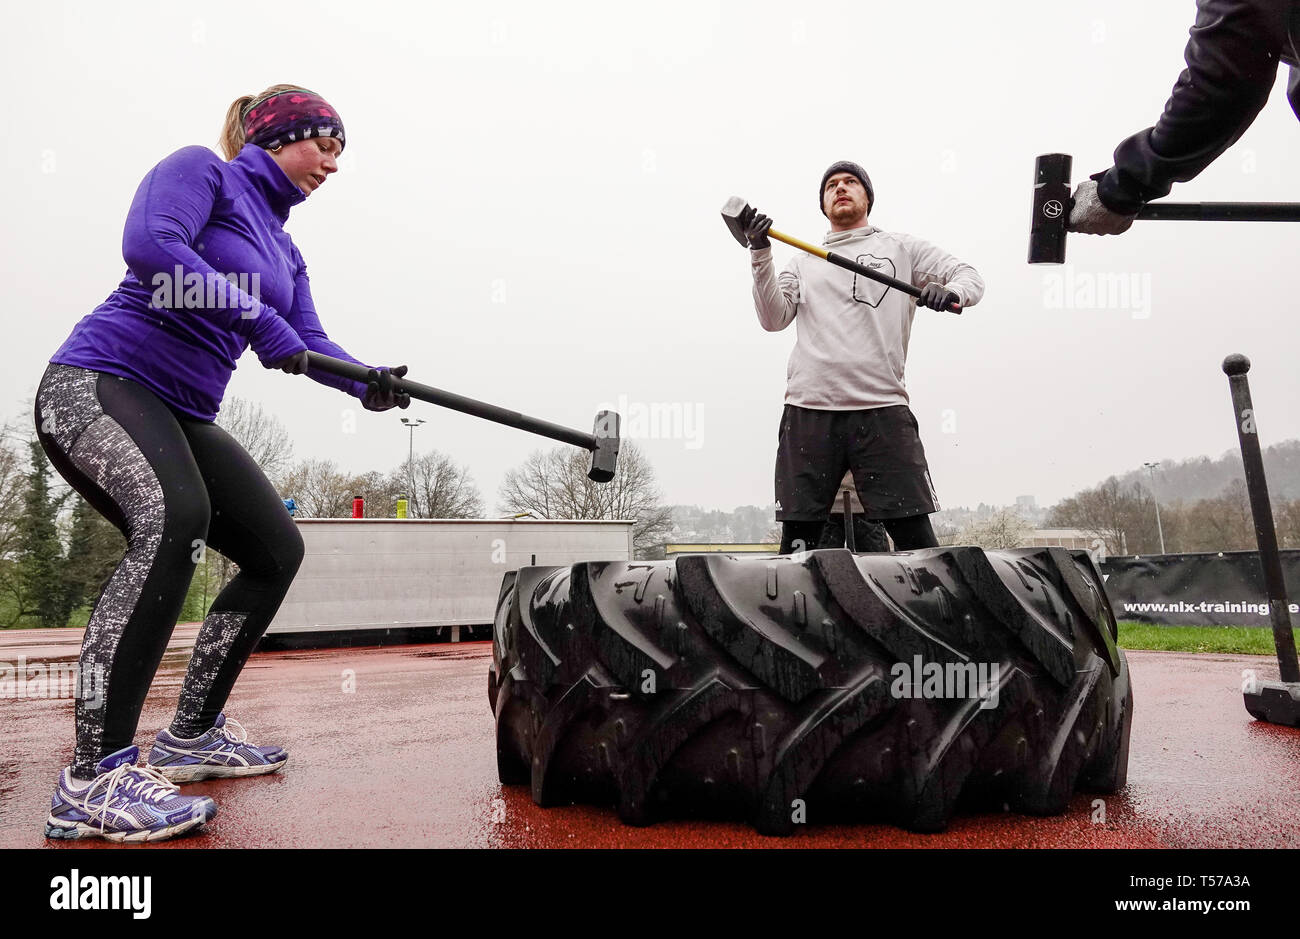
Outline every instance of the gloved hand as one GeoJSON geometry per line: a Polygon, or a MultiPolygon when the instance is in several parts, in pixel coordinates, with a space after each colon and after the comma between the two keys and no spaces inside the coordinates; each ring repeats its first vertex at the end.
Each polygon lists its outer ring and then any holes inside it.
{"type": "Polygon", "coordinates": [[[1137,215],[1124,215],[1113,212],[1102,203],[1097,193],[1097,182],[1090,179],[1080,183],[1073,196],[1073,204],[1067,224],[1067,231],[1099,235],[1118,234],[1127,231],[1137,215]]]}
{"type": "Polygon", "coordinates": [[[384,411],[394,407],[409,408],[410,400],[409,394],[395,392],[392,387],[392,378],[403,378],[409,368],[403,365],[390,369],[378,369],[378,380],[369,383],[367,391],[362,400],[364,409],[372,411],[384,411]]]}
{"type": "Polygon", "coordinates": [[[273,369],[277,367],[286,373],[296,375],[304,374],[308,371],[309,365],[308,355],[306,350],[295,354],[272,365],[273,369]]]}
{"type": "Polygon", "coordinates": [[[738,218],[751,250],[759,250],[769,248],[770,242],[767,236],[767,231],[772,225],[772,220],[760,213],[751,206],[746,206],[738,218]]]}
{"type": "Polygon", "coordinates": [[[252,323],[248,333],[249,343],[263,367],[270,369],[279,367],[296,355],[307,350],[307,346],[294,329],[271,307],[263,306],[256,316],[244,322],[252,323]]]}
{"type": "Polygon", "coordinates": [[[917,301],[918,305],[941,311],[950,311],[951,305],[959,301],[958,294],[937,283],[930,283],[923,288],[917,301]]]}

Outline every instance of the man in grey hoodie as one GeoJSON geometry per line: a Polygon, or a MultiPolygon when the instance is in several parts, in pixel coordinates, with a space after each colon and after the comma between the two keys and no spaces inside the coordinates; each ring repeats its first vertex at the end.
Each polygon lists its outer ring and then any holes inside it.
{"type": "Polygon", "coordinates": [[[868,174],[856,163],[837,162],[825,171],[819,190],[819,205],[832,224],[824,246],[922,290],[920,300],[806,254],[797,254],[779,276],[775,273],[767,231],[772,221],[751,208],[741,218],[750,247],[756,311],[762,328],[776,332],[797,321],[798,339],[789,359],[787,388],[776,462],[777,519],[783,524],[782,554],[816,547],[844,471],[850,470],[867,517],[883,522],[898,551],[937,545],[928,516],[939,508],[904,381],[904,365],[916,305],[942,311],[952,302],[971,307],[983,296],[984,282],[975,269],[918,237],[876,229],[866,220],[876,200],[868,174]]]}

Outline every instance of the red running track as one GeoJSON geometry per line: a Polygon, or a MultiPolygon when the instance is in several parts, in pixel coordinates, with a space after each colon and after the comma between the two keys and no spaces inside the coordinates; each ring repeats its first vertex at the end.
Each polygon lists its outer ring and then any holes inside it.
{"type": "MultiPolygon", "coordinates": [[[[612,808],[576,807],[542,809],[534,805],[525,787],[502,787],[496,778],[493,724],[487,701],[488,642],[343,650],[255,654],[235,688],[226,712],[246,726],[253,742],[283,744],[292,754],[285,770],[269,777],[188,784],[184,791],[211,795],[220,812],[202,833],[144,849],[215,847],[1014,847],[1300,847],[1300,731],[1256,723],[1242,707],[1241,670],[1254,667],[1261,677],[1276,677],[1276,663],[1264,657],[1128,652],[1136,698],[1128,787],[1104,800],[1105,821],[1095,818],[1094,795],[1078,795],[1064,816],[1043,819],[1007,814],[959,817],[944,834],[918,835],[885,825],[816,826],[787,839],[764,838],[742,823],[670,821],[639,829],[622,825],[612,808]]],[[[9,698],[0,700],[0,848],[45,846],[42,830],[55,777],[71,757],[72,701],[9,698]]],[[[147,748],[156,729],[170,720],[195,630],[180,628],[147,699],[136,743],[147,748]]],[[[80,630],[0,633],[0,662],[75,659],[80,630]]],[[[109,846],[96,838],[54,849],[109,846]]]]}

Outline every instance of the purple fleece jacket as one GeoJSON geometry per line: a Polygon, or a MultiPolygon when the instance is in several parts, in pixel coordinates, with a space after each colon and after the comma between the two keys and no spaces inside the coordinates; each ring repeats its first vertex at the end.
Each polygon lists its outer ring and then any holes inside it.
{"type": "MultiPolygon", "coordinates": [[[[214,421],[238,358],[250,345],[266,368],[306,349],[358,363],[327,337],[315,310],[303,258],[283,227],[291,207],[306,199],[265,150],[249,144],[228,164],[204,146],[188,146],[170,155],[150,171],[137,190],[126,221],[122,252],[129,270],[113,293],[78,324],[50,361],[114,374],[145,385],[176,411],[199,420],[214,421]]],[[[315,380],[358,397],[365,396],[366,385],[312,370],[308,374],[315,380]]]]}

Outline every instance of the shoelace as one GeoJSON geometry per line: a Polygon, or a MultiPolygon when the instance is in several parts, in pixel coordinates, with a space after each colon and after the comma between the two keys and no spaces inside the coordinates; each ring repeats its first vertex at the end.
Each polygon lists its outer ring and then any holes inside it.
{"type": "Polygon", "coordinates": [[[99,775],[82,799],[84,809],[92,820],[98,819],[101,833],[105,830],[108,809],[119,788],[124,788],[128,795],[133,791],[142,801],[156,803],[171,795],[179,792],[179,787],[151,768],[124,763],[108,773],[99,775]],[[104,791],[104,798],[97,804],[92,804],[91,799],[100,788],[104,791]]]}
{"type": "Polygon", "coordinates": [[[151,802],[159,802],[179,792],[179,787],[153,768],[146,766],[131,766],[132,773],[137,779],[134,784],[137,792],[143,800],[151,802]]]}
{"type": "Polygon", "coordinates": [[[227,716],[224,726],[220,728],[220,733],[230,742],[237,745],[245,744],[247,740],[247,730],[236,720],[227,716]]]}

